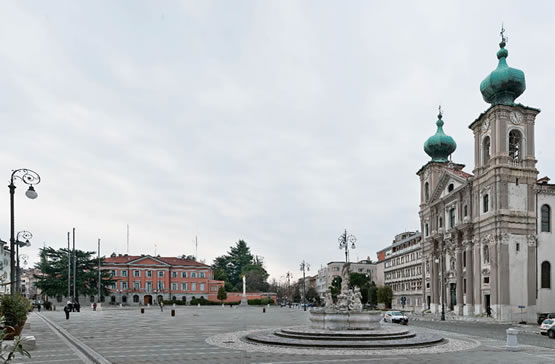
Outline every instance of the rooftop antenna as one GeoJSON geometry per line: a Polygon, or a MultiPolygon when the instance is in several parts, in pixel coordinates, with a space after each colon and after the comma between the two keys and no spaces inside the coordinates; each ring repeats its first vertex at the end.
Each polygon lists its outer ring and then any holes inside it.
{"type": "Polygon", "coordinates": [[[126,251],[127,249],[127,254],[129,254],[129,224],[127,224],[127,247],[126,251]]]}

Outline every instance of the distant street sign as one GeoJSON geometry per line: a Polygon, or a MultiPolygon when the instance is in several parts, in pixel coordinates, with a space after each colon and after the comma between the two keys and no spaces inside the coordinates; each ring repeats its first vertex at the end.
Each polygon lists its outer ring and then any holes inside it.
{"type": "Polygon", "coordinates": [[[522,305],[519,305],[518,308],[523,309],[526,307],[522,305]]]}

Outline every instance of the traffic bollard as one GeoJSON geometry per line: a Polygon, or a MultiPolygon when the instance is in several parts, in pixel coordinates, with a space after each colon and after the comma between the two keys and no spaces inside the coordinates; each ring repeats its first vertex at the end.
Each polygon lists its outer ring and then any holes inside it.
{"type": "Polygon", "coordinates": [[[140,310],[142,315],[143,313],[144,315],[144,308],[142,308],[140,310]]]}
{"type": "Polygon", "coordinates": [[[265,313],[266,312],[266,308],[264,306],[262,312],[265,313]]]}
{"type": "Polygon", "coordinates": [[[518,339],[518,330],[517,330],[513,328],[510,328],[506,330],[507,337],[506,340],[506,349],[510,351],[517,351],[519,350],[518,339]]]}
{"type": "Polygon", "coordinates": [[[171,315],[172,317],[175,316],[175,309],[172,309],[171,311],[171,315]]]}

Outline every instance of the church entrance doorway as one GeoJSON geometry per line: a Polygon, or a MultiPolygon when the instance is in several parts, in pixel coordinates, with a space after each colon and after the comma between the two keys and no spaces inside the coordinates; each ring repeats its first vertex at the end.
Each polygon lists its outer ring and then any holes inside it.
{"type": "Polygon", "coordinates": [[[491,308],[490,304],[491,304],[490,300],[490,296],[491,295],[487,294],[485,295],[484,296],[485,308],[487,316],[491,316],[491,308]]]}
{"type": "Polygon", "coordinates": [[[150,295],[145,295],[144,298],[144,304],[147,305],[149,304],[152,305],[152,296],[150,295]]]}
{"type": "Polygon", "coordinates": [[[451,283],[450,286],[450,302],[449,306],[451,311],[453,311],[454,310],[454,306],[456,306],[456,283],[451,283]]]}

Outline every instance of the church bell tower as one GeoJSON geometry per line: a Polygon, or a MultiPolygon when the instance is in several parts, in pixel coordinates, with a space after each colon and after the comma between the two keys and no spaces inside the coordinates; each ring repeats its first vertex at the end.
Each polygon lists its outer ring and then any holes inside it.
{"type": "Polygon", "coordinates": [[[497,53],[498,65],[479,85],[484,100],[491,105],[468,127],[473,131],[475,144],[475,163],[473,185],[473,215],[474,245],[480,247],[480,252],[487,248],[489,257],[481,273],[482,277],[481,283],[482,301],[490,303],[498,319],[510,318],[513,308],[520,305],[535,310],[535,262],[536,258],[535,239],[536,209],[533,189],[537,179],[534,138],[535,119],[540,110],[514,102],[526,89],[524,71],[507,66],[508,51],[506,47],[507,39],[502,28],[500,48],[497,53]]]}

